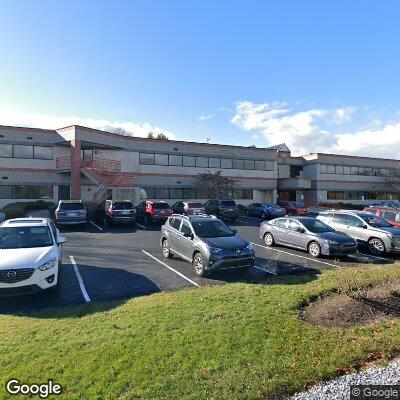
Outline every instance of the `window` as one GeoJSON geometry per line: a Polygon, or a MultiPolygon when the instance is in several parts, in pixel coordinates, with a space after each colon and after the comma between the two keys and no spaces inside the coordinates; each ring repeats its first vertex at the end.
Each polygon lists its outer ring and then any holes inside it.
{"type": "Polygon", "coordinates": [[[345,192],[341,191],[328,191],[327,194],[327,199],[330,200],[344,200],[345,198],[345,192]]]}
{"type": "Polygon", "coordinates": [[[343,174],[348,175],[351,173],[351,167],[349,166],[344,166],[343,169],[343,174]]]}
{"type": "Polygon", "coordinates": [[[336,170],[334,165],[328,165],[326,166],[327,170],[327,173],[334,174],[336,170]]]}
{"type": "Polygon", "coordinates": [[[196,166],[199,167],[208,167],[208,158],[206,157],[196,157],[196,166]]]}
{"type": "Polygon", "coordinates": [[[186,199],[196,199],[197,197],[196,189],[186,188],[183,191],[183,198],[186,199]]]}
{"type": "Polygon", "coordinates": [[[192,235],[192,230],[189,225],[186,222],[182,222],[182,224],[180,230],[181,231],[183,235],[192,235]]]}
{"type": "Polygon", "coordinates": [[[173,228],[177,230],[179,230],[180,225],[181,223],[181,219],[177,218],[170,218],[169,221],[169,225],[173,228]]]}
{"type": "Polygon", "coordinates": [[[247,170],[254,170],[255,166],[254,160],[245,160],[243,161],[244,167],[244,169],[247,170]]]}
{"type": "Polygon", "coordinates": [[[39,159],[52,160],[53,158],[53,149],[52,147],[44,146],[34,146],[34,158],[39,159]]]}
{"type": "Polygon", "coordinates": [[[359,173],[359,171],[357,166],[353,166],[352,168],[351,166],[351,174],[354,175],[358,175],[359,173]]]}
{"type": "Polygon", "coordinates": [[[167,188],[155,188],[154,191],[154,198],[157,199],[168,199],[169,197],[169,189],[167,188]]]}
{"type": "Polygon", "coordinates": [[[198,190],[197,188],[197,199],[208,199],[210,196],[208,190],[203,188],[199,188],[198,190]]]}
{"type": "Polygon", "coordinates": [[[274,162],[269,161],[265,161],[265,170],[272,171],[274,170],[274,162]]]}
{"type": "Polygon", "coordinates": [[[358,227],[362,227],[364,225],[362,221],[358,218],[354,216],[348,214],[347,223],[349,226],[358,227]]]}
{"type": "Polygon", "coordinates": [[[333,221],[334,222],[340,224],[347,224],[347,220],[348,216],[345,214],[334,214],[333,221]]]}
{"type": "Polygon", "coordinates": [[[327,166],[325,164],[321,164],[320,167],[320,172],[323,173],[327,173],[327,166]]]}
{"type": "Polygon", "coordinates": [[[140,198],[143,199],[149,199],[154,198],[154,189],[152,188],[141,188],[140,191],[140,198]]]}
{"type": "Polygon", "coordinates": [[[196,166],[196,161],[195,157],[187,156],[183,156],[183,166],[193,167],[196,166]]]}
{"type": "Polygon", "coordinates": [[[209,167],[212,168],[220,168],[221,166],[220,158],[209,158],[209,167]]]}
{"type": "Polygon", "coordinates": [[[9,199],[13,198],[12,187],[13,186],[0,186],[0,198],[3,199],[9,199]]]}
{"type": "Polygon", "coordinates": [[[221,159],[221,168],[227,169],[231,169],[232,167],[232,159],[221,159]]]}
{"type": "Polygon", "coordinates": [[[255,163],[255,170],[265,170],[265,162],[262,160],[256,160],[255,163]]]}
{"type": "Polygon", "coordinates": [[[383,216],[385,220],[390,221],[396,221],[396,216],[397,214],[393,212],[385,212],[383,216]]]}
{"type": "Polygon", "coordinates": [[[337,165],[336,168],[336,174],[343,174],[344,172],[344,167],[339,165],[337,165]]]}
{"type": "Polygon", "coordinates": [[[170,198],[173,199],[182,199],[183,197],[183,189],[179,188],[171,188],[170,191],[170,198]]]}
{"type": "Polygon", "coordinates": [[[13,153],[13,148],[11,144],[1,144],[0,147],[0,157],[11,157],[13,156],[12,151],[13,153]]]}
{"type": "Polygon", "coordinates": [[[168,155],[164,154],[155,154],[155,164],[157,165],[161,165],[165,166],[168,165],[168,155]]]}
{"type": "Polygon", "coordinates": [[[33,146],[25,145],[14,145],[14,157],[21,158],[33,158],[33,146]]]}
{"type": "Polygon", "coordinates": [[[234,159],[233,161],[232,159],[232,168],[235,169],[242,169],[244,168],[244,164],[243,160],[238,160],[234,159]]]}
{"type": "Polygon", "coordinates": [[[14,186],[14,195],[13,197],[17,199],[33,199],[35,198],[34,193],[34,187],[32,186],[14,186]]]}
{"type": "Polygon", "coordinates": [[[288,229],[292,231],[297,231],[300,227],[301,229],[301,225],[298,222],[293,220],[289,220],[288,227],[288,229]]]}
{"type": "Polygon", "coordinates": [[[172,166],[182,166],[182,156],[173,155],[169,155],[169,165],[172,166]]]}
{"type": "Polygon", "coordinates": [[[35,187],[35,198],[42,199],[52,199],[53,197],[53,187],[51,186],[39,186],[35,187]]]}
{"type": "Polygon", "coordinates": [[[275,221],[275,225],[278,227],[282,228],[286,228],[287,222],[289,220],[285,219],[278,219],[276,220],[275,221]]]}
{"type": "Polygon", "coordinates": [[[155,161],[155,154],[141,153],[139,155],[139,163],[142,164],[150,165],[154,165],[155,161]]]}

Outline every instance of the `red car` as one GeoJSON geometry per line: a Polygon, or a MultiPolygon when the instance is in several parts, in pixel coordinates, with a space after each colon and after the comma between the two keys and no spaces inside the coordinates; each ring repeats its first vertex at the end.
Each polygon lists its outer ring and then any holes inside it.
{"type": "Polygon", "coordinates": [[[289,215],[306,216],[309,214],[309,209],[302,204],[294,201],[283,201],[278,203],[281,207],[286,209],[286,211],[289,215]]]}
{"type": "Polygon", "coordinates": [[[167,218],[173,214],[172,209],[169,204],[163,201],[144,201],[136,207],[136,218],[142,220],[148,225],[158,222],[159,223],[165,222],[167,218]]]}
{"type": "Polygon", "coordinates": [[[384,219],[390,224],[396,227],[400,227],[400,210],[395,208],[382,206],[373,206],[371,207],[366,207],[363,211],[371,213],[384,219]]]}

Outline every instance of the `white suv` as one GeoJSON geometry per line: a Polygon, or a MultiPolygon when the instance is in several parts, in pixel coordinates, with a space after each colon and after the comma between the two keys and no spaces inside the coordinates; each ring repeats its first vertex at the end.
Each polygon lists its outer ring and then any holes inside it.
{"type": "Polygon", "coordinates": [[[66,239],[62,237],[52,221],[46,218],[19,218],[5,221],[0,226],[0,295],[7,295],[26,294],[57,288],[59,268],[61,264],[61,246],[66,239]]]}
{"type": "Polygon", "coordinates": [[[346,234],[354,238],[361,244],[367,245],[372,254],[379,255],[395,251],[400,251],[400,228],[394,227],[382,218],[370,213],[361,211],[331,210],[320,213],[317,218],[329,225],[335,230],[346,234]]]}

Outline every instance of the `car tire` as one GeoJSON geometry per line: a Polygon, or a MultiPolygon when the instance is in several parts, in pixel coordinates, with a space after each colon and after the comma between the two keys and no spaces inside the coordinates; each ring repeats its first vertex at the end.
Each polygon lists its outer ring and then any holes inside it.
{"type": "Polygon", "coordinates": [[[168,239],[164,239],[162,243],[162,250],[164,258],[169,259],[173,258],[172,257],[172,255],[170,251],[170,247],[168,239]]]}
{"type": "Polygon", "coordinates": [[[319,244],[317,242],[313,241],[314,242],[309,243],[308,247],[308,251],[311,256],[315,258],[316,258],[320,257],[321,253],[321,248],[319,244]]]}
{"type": "Polygon", "coordinates": [[[274,246],[275,243],[273,235],[269,232],[266,232],[264,236],[264,241],[267,246],[270,247],[274,246]]]}
{"type": "Polygon", "coordinates": [[[193,258],[193,265],[195,272],[196,275],[200,277],[205,276],[206,273],[205,268],[203,255],[199,252],[195,254],[193,258]]]}
{"type": "Polygon", "coordinates": [[[372,238],[368,240],[368,248],[370,252],[374,255],[384,255],[386,251],[386,249],[384,243],[381,239],[377,238],[372,238]]]}

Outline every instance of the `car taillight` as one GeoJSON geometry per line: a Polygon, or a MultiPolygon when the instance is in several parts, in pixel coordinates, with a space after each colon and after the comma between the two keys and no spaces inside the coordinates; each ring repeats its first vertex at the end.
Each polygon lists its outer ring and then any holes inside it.
{"type": "Polygon", "coordinates": [[[77,213],[80,215],[86,215],[86,210],[81,210],[77,213]]]}
{"type": "Polygon", "coordinates": [[[55,211],[57,212],[55,213],[57,217],[60,216],[66,215],[65,214],[65,212],[58,210],[59,211],[55,211]]]}

